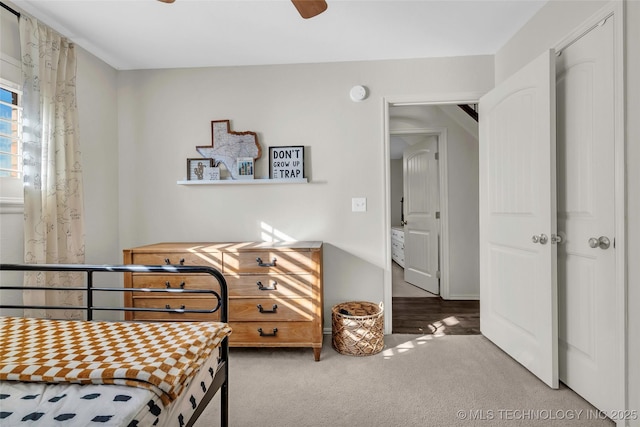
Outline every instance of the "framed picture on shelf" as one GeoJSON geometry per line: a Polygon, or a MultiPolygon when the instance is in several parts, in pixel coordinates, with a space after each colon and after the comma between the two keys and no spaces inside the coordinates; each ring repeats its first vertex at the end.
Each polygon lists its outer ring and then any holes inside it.
{"type": "Polygon", "coordinates": [[[304,146],[276,146],[274,147],[269,147],[269,175],[271,179],[299,179],[304,178],[304,146]]]}
{"type": "Polygon", "coordinates": [[[220,168],[217,166],[213,166],[215,167],[210,168],[209,175],[209,180],[216,181],[221,179],[220,176],[220,168]]]}
{"type": "Polygon", "coordinates": [[[250,157],[239,157],[236,162],[237,166],[237,173],[238,179],[254,179],[254,158],[250,157]]]}
{"type": "Polygon", "coordinates": [[[210,158],[187,158],[187,180],[211,180],[211,174],[214,164],[214,160],[210,158]]]}

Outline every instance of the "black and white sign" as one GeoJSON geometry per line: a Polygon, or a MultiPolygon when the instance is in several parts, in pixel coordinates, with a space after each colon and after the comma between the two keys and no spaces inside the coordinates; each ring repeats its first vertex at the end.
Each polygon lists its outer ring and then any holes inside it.
{"type": "Polygon", "coordinates": [[[300,179],[304,178],[304,146],[282,146],[278,147],[270,147],[269,150],[270,174],[270,179],[300,179]]]}

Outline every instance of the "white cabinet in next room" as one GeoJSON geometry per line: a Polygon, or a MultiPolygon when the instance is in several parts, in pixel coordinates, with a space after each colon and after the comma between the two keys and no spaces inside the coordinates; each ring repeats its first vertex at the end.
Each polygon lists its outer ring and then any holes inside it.
{"type": "Polygon", "coordinates": [[[404,268],[405,263],[404,260],[404,231],[402,227],[397,227],[395,226],[391,228],[391,241],[392,249],[391,247],[392,260],[394,261],[404,268]]]}

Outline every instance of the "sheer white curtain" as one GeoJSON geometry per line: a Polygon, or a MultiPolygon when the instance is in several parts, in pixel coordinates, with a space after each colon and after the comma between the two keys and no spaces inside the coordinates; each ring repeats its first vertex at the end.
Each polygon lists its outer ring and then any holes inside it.
{"type": "MultiPolygon", "coordinates": [[[[76,53],[73,43],[27,14],[22,14],[19,21],[22,53],[23,89],[24,225],[25,262],[31,264],[76,264],[84,262],[84,216],[82,175],[76,95],[76,53]]],[[[26,291],[23,297],[25,304],[55,306],[76,306],[84,300],[81,291],[26,291]]],[[[68,287],[82,284],[85,278],[77,273],[67,274],[54,273],[40,274],[30,273],[25,275],[25,285],[68,287]]],[[[81,318],[82,312],[70,309],[56,310],[29,310],[24,313],[30,316],[56,318],[81,318]]]]}

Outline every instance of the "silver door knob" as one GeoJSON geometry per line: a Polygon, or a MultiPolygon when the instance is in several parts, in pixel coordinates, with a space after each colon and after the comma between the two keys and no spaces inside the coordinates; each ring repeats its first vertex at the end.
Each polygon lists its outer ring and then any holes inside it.
{"type": "Polygon", "coordinates": [[[539,234],[541,235],[536,235],[532,236],[532,242],[535,243],[539,243],[543,245],[547,243],[548,241],[548,236],[544,234],[539,234]]]}
{"type": "Polygon", "coordinates": [[[564,242],[563,237],[559,234],[552,234],[551,237],[551,243],[554,244],[560,244],[564,242]]]}
{"type": "Polygon", "coordinates": [[[589,246],[592,248],[608,249],[610,246],[610,240],[605,236],[601,236],[598,238],[593,237],[588,240],[589,246]]]}

